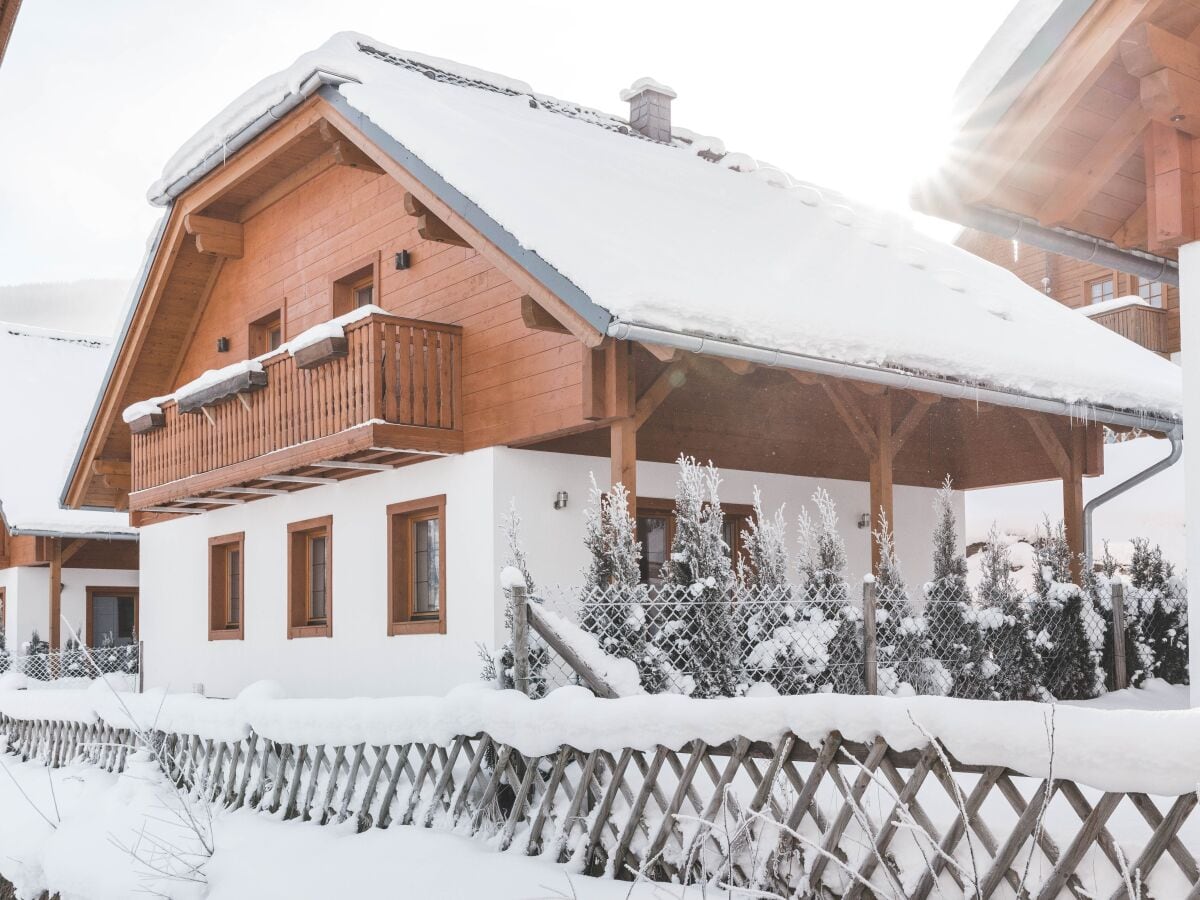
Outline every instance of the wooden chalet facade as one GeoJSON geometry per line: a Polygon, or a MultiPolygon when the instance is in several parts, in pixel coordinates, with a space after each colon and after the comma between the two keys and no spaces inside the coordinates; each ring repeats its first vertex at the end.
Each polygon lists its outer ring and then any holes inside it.
{"type": "MultiPolygon", "coordinates": [[[[1105,407],[1098,398],[1034,397],[896,366],[791,355],[745,342],[724,344],[704,329],[675,333],[613,314],[546,244],[599,210],[538,197],[553,227],[540,235],[513,224],[449,158],[424,157],[357,104],[360,88],[408,90],[415,120],[427,108],[434,143],[440,115],[462,103],[464,129],[516,110],[549,128],[550,140],[578,140],[720,182],[786,200],[785,214],[809,216],[835,240],[845,241],[840,206],[803,199],[719,161],[725,154],[658,140],[618,119],[523,91],[506,80],[343,35],[331,42],[343,55],[286,79],[309,88],[282,92],[274,108],[224,118],[240,123],[221,154],[196,151],[151,191],[167,210],[146,264],[140,291],[64,492],[67,507],[125,509],[142,530],[143,610],[150,683],[197,683],[224,695],[259,677],[280,678],[307,694],[437,691],[474,675],[476,642],[495,643],[504,620],[494,576],[506,553],[495,523],[513,499],[525,520],[527,549],[541,581],[572,583],[583,563],[581,507],[590,471],[624,484],[652,518],[673,494],[672,462],[684,452],[722,467],[731,503],[748,503],[754,484],[790,504],[803,503],[817,483],[835,485],[849,520],[883,510],[893,522],[912,571],[921,575],[933,492],[949,474],[958,489],[1061,478],[1069,536],[1081,548],[1082,479],[1103,471],[1103,424],[1168,428],[1170,415],[1105,407]]],[[[938,283],[916,248],[906,252],[905,280],[961,307],[951,276],[938,283]]],[[[1021,306],[1027,289],[949,247],[947,252],[1021,306]]],[[[1118,355],[1129,351],[1081,320],[1081,340],[1118,355]]],[[[850,549],[859,572],[876,553],[864,528],[850,549]]],[[[600,270],[620,272],[628,260],[601,254],[600,270]]]]}
{"type": "Polygon", "coordinates": [[[956,242],[961,247],[987,260],[1010,270],[1030,286],[1148,349],[1172,357],[1180,352],[1179,308],[1179,292],[1177,287],[1043,249],[972,229],[966,229],[956,242]],[[1104,311],[1092,313],[1088,307],[1104,304],[1104,311]],[[1130,303],[1120,304],[1121,298],[1130,298],[1130,303]]]}

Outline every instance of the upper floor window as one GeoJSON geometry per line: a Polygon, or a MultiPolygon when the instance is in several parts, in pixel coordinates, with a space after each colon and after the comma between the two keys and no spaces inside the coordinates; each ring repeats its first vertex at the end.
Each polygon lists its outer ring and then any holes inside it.
{"type": "MultiPolygon", "coordinates": [[[[641,575],[645,583],[657,586],[663,583],[663,568],[669,558],[675,534],[674,503],[668,500],[653,498],[637,498],[636,535],[642,546],[641,575]]],[[[729,549],[729,557],[735,568],[743,553],[742,534],[752,513],[752,507],[737,504],[723,504],[722,538],[729,549]]]]}
{"type": "Polygon", "coordinates": [[[389,634],[442,633],[446,632],[445,559],[446,534],[445,495],[391,505],[387,508],[389,544],[388,569],[390,615],[389,620],[389,634]]]}
{"type": "Polygon", "coordinates": [[[1114,299],[1114,279],[1110,276],[1091,280],[1085,282],[1085,299],[1088,304],[1096,304],[1114,299]]]}
{"type": "Polygon", "coordinates": [[[1162,282],[1139,279],[1138,284],[1138,295],[1151,306],[1157,308],[1162,308],[1164,297],[1164,288],[1162,282]]]}
{"type": "Polygon", "coordinates": [[[375,253],[334,274],[331,283],[332,309],[333,316],[340,316],[350,312],[357,308],[377,303],[380,291],[379,279],[380,275],[379,254],[375,253]]]}
{"type": "Polygon", "coordinates": [[[283,341],[283,333],[281,312],[277,310],[251,323],[249,330],[249,349],[251,357],[256,357],[278,349],[283,341]]]}
{"type": "Polygon", "coordinates": [[[244,553],[244,532],[209,538],[209,586],[210,608],[209,640],[243,639],[244,553]]]}
{"type": "Polygon", "coordinates": [[[289,638],[332,635],[332,515],[288,524],[289,548],[288,594],[289,600],[289,638]]]}

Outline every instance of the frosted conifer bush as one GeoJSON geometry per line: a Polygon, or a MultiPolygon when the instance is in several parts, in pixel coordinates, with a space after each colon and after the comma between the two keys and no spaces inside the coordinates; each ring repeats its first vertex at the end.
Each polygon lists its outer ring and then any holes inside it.
{"type": "Polygon", "coordinates": [[[1164,558],[1161,548],[1141,537],[1133,540],[1133,552],[1130,565],[1130,591],[1138,617],[1138,632],[1144,647],[1143,655],[1148,657],[1139,668],[1138,677],[1130,682],[1137,684],[1149,677],[1161,678],[1173,684],[1187,684],[1189,680],[1189,657],[1186,602],[1182,583],[1174,576],[1174,566],[1164,558]]]}
{"type": "Polygon", "coordinates": [[[1042,695],[1040,688],[1044,671],[1042,659],[1037,649],[1038,634],[1032,633],[1028,614],[1012,575],[1012,564],[1008,548],[994,525],[983,552],[983,577],[978,590],[978,620],[989,657],[983,674],[989,685],[989,696],[994,699],[1011,700],[1039,699],[1042,695]]]}
{"type": "Polygon", "coordinates": [[[876,626],[879,693],[891,695],[905,695],[930,692],[926,666],[929,650],[926,622],[912,608],[895,549],[893,535],[885,512],[881,508],[878,518],[879,528],[873,535],[880,548],[879,561],[875,571],[876,585],[876,626]]]}
{"type": "Polygon", "coordinates": [[[1094,648],[1089,636],[1089,625],[1099,620],[1090,597],[1071,581],[1071,552],[1064,525],[1061,520],[1053,527],[1047,518],[1034,544],[1035,551],[1034,594],[1030,612],[1031,630],[1036,636],[1036,644],[1044,662],[1043,688],[1055,699],[1065,700],[1088,699],[1098,695],[1103,687],[1099,648],[1094,648]]]}

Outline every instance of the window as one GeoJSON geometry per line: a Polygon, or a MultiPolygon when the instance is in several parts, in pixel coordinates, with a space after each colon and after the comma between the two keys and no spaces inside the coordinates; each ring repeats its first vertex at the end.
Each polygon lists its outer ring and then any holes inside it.
{"type": "Polygon", "coordinates": [[[292,523],[288,526],[289,550],[288,594],[289,598],[289,638],[332,636],[332,516],[292,523]]]}
{"type": "Polygon", "coordinates": [[[1092,280],[1085,283],[1085,299],[1088,304],[1095,304],[1114,299],[1114,282],[1112,276],[1092,280]]]}
{"type": "Polygon", "coordinates": [[[388,566],[389,598],[388,635],[427,633],[446,634],[446,536],[445,495],[391,505],[387,508],[389,545],[388,566]]]}
{"type": "Polygon", "coordinates": [[[229,639],[240,640],[244,637],[243,615],[244,609],[244,532],[209,538],[209,589],[210,607],[209,640],[229,639]]]}
{"type": "Polygon", "coordinates": [[[96,647],[132,645],[137,642],[138,607],[138,592],[136,588],[120,587],[86,587],[85,625],[85,640],[88,646],[96,647]]]}
{"type": "Polygon", "coordinates": [[[1157,308],[1163,308],[1164,291],[1163,284],[1158,281],[1148,281],[1139,279],[1138,284],[1138,295],[1151,306],[1157,308]]]}
{"type": "Polygon", "coordinates": [[[283,341],[283,333],[281,311],[276,311],[251,323],[249,330],[249,340],[248,344],[250,356],[253,358],[278,349],[283,341]]]}
{"type": "Polygon", "coordinates": [[[334,274],[331,285],[332,307],[333,316],[341,316],[355,309],[378,302],[380,294],[380,277],[379,254],[377,253],[359,261],[351,266],[334,274]]]}
{"type": "MultiPolygon", "coordinates": [[[[645,583],[656,586],[663,584],[662,569],[669,558],[672,543],[675,535],[674,502],[657,498],[637,498],[636,535],[642,545],[641,576],[645,583]]],[[[730,549],[730,557],[735,566],[737,561],[743,555],[742,534],[752,513],[752,507],[738,504],[723,504],[722,538],[730,549]]]]}

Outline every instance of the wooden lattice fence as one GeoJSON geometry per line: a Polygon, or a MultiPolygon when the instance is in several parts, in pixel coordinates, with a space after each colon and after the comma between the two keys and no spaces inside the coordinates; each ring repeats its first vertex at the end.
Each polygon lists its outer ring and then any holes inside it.
{"type": "MultiPolygon", "coordinates": [[[[1142,793],[1096,792],[1062,779],[1031,779],[1003,767],[960,765],[937,742],[920,751],[897,751],[880,739],[865,745],[831,734],[816,748],[790,734],[773,743],[743,740],[712,746],[696,740],[680,751],[667,748],[584,751],[565,746],[545,756],[529,756],[484,734],[456,737],[447,744],[414,742],[396,745],[292,745],[253,734],[238,742],[156,732],[151,739],[169,777],[226,809],[248,808],[322,824],[356,821],[359,832],[398,824],[467,832],[490,840],[499,850],[574,862],[590,875],[749,886],[784,896],[923,898],[933,896],[1074,898],[1113,897],[1200,898],[1196,850],[1181,835],[1197,804],[1196,793],[1156,800],[1142,793]],[[1117,814],[1143,822],[1144,837],[1132,852],[1127,834],[1119,840],[1108,827],[1117,814]]],[[[59,767],[81,757],[109,771],[121,771],[138,738],[133,733],[103,725],[3,719],[11,753],[59,767]]]]}

